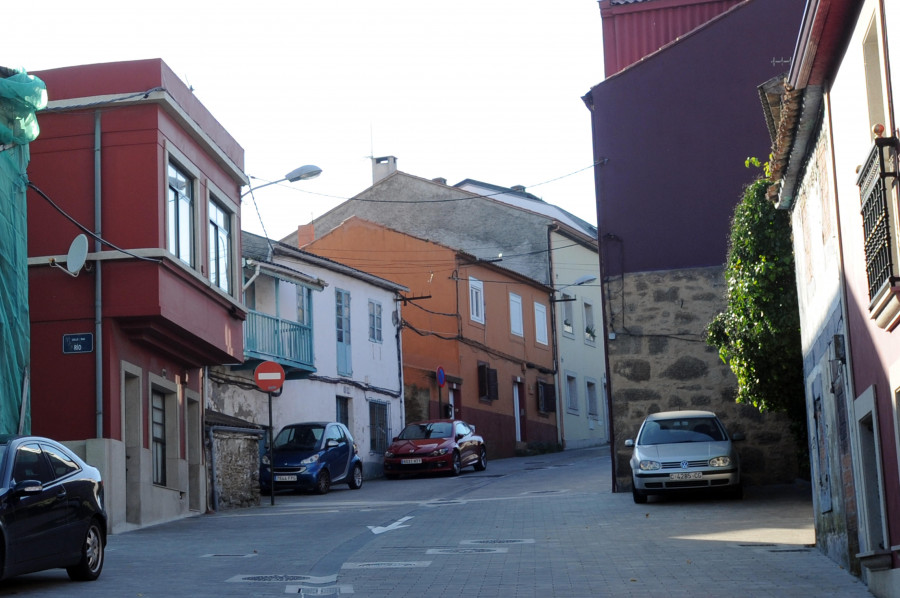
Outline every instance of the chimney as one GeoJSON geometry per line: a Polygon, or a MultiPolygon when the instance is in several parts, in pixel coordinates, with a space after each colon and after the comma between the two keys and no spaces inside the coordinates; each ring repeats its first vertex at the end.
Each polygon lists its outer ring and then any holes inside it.
{"type": "Polygon", "coordinates": [[[297,245],[298,249],[301,249],[308,244],[315,240],[314,225],[311,221],[309,224],[298,226],[297,237],[297,245]]]}
{"type": "Polygon", "coordinates": [[[373,168],[373,184],[378,182],[397,171],[397,158],[393,156],[386,156],[382,157],[372,158],[373,168]]]}

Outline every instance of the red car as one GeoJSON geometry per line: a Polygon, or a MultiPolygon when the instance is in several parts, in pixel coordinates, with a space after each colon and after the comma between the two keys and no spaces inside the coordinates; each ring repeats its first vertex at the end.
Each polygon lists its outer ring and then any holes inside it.
{"type": "Polygon", "coordinates": [[[485,471],[487,463],[486,449],[483,438],[475,433],[475,427],[460,420],[441,419],[425,421],[408,424],[398,436],[394,438],[385,454],[384,463],[384,470],[386,478],[393,479],[403,474],[438,472],[447,472],[454,476],[459,475],[462,467],[473,466],[476,471],[485,471]]]}

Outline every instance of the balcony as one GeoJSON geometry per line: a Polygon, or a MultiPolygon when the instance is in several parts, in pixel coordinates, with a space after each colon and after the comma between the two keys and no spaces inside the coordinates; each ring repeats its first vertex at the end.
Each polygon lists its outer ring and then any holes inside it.
{"type": "Polygon", "coordinates": [[[303,377],[307,374],[315,372],[314,361],[312,327],[293,321],[285,320],[274,316],[251,310],[244,324],[245,357],[249,360],[276,361],[285,368],[288,379],[303,377]]]}

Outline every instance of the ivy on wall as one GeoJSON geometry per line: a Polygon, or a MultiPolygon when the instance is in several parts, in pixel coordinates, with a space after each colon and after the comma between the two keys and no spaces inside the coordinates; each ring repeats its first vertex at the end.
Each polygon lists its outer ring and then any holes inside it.
{"type": "Polygon", "coordinates": [[[775,411],[787,412],[797,437],[805,444],[806,422],[799,312],[789,212],[777,209],[766,197],[766,191],[772,182],[761,177],[746,188],[743,197],[734,214],[725,273],[726,287],[726,309],[715,317],[707,329],[707,343],[718,348],[720,356],[737,377],[738,386],[736,402],[755,406],[760,412],[775,411]]]}

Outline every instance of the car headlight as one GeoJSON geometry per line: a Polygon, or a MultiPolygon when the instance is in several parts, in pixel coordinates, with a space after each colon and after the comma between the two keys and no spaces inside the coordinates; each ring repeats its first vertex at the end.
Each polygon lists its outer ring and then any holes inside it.
{"type": "Polygon", "coordinates": [[[726,467],[730,466],[732,462],[730,457],[726,456],[719,456],[713,458],[709,460],[709,466],[714,467],[726,467]]]}
{"type": "Polygon", "coordinates": [[[394,457],[394,453],[393,453],[390,451],[386,451],[383,457],[390,458],[394,457]]]}
{"type": "Polygon", "coordinates": [[[267,466],[269,466],[270,462],[268,455],[264,455],[261,460],[262,465],[267,466]]]}
{"type": "Polygon", "coordinates": [[[642,460],[639,465],[641,470],[644,471],[655,470],[659,470],[661,467],[660,463],[656,461],[642,460]]]}
{"type": "Polygon", "coordinates": [[[432,452],[429,456],[435,457],[444,455],[448,453],[449,449],[445,448],[441,448],[432,452]]]}
{"type": "Polygon", "coordinates": [[[316,453],[305,459],[300,462],[301,465],[311,465],[315,463],[319,460],[319,455],[320,454],[316,453]]]}

